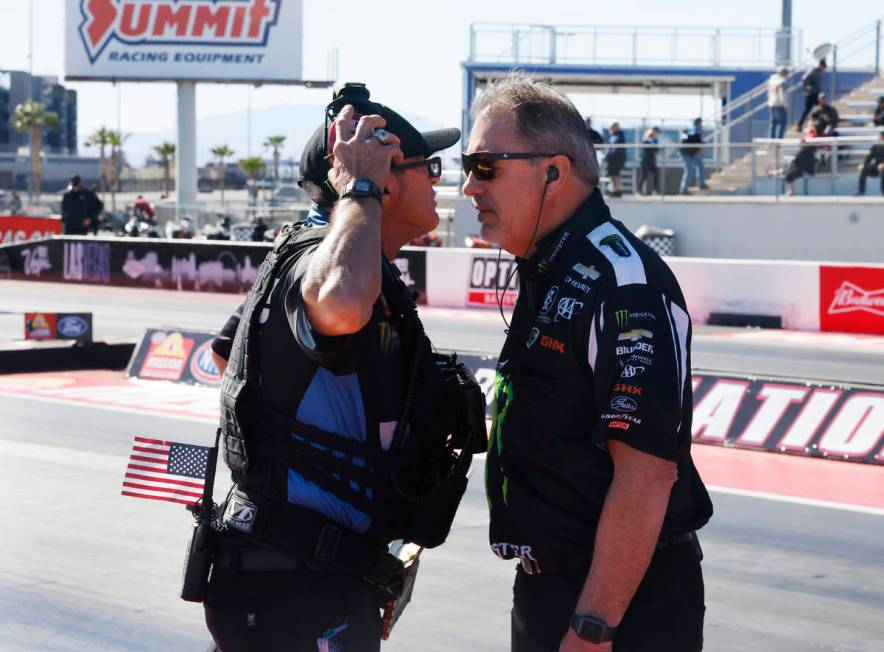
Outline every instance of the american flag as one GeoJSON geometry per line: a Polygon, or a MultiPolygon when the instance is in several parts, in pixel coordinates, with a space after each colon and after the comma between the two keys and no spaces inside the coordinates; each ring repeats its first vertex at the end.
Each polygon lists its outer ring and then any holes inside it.
{"type": "Polygon", "coordinates": [[[145,438],[136,436],[123,482],[122,495],[150,499],[168,501],[190,505],[202,497],[210,447],[206,447],[145,438]]]}

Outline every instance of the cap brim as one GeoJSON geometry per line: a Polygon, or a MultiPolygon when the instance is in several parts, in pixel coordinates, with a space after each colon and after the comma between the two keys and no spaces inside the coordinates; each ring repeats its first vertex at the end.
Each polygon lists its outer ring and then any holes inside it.
{"type": "Polygon", "coordinates": [[[460,140],[461,134],[460,130],[456,128],[447,128],[432,131],[422,132],[421,136],[428,146],[430,153],[439,152],[453,146],[460,140]]]}

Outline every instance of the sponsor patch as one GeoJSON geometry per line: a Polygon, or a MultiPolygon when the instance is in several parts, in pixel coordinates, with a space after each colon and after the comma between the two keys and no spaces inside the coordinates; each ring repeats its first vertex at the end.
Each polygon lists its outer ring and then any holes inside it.
{"type": "Polygon", "coordinates": [[[540,339],[540,345],[545,348],[551,349],[561,354],[565,354],[565,343],[550,336],[543,335],[540,339]]]}
{"type": "Polygon", "coordinates": [[[570,276],[566,276],[564,280],[565,283],[570,286],[580,290],[584,293],[588,293],[592,288],[587,284],[579,281],[570,276]]]}
{"type": "Polygon", "coordinates": [[[635,400],[627,396],[621,396],[616,396],[611,400],[610,405],[611,409],[623,412],[633,412],[638,409],[638,405],[635,400]]]}
{"type": "Polygon", "coordinates": [[[643,364],[648,367],[652,366],[653,361],[650,357],[638,354],[632,354],[626,361],[626,365],[637,363],[643,364]]]}
{"type": "Polygon", "coordinates": [[[547,315],[553,306],[559,290],[559,286],[553,286],[548,289],[541,308],[540,315],[547,315]]]}
{"type": "Polygon", "coordinates": [[[258,509],[255,504],[232,493],[224,510],[223,518],[223,522],[227,525],[245,533],[251,533],[254,526],[258,509]]]}
{"type": "Polygon", "coordinates": [[[641,351],[652,355],[654,352],[654,345],[643,342],[635,342],[629,345],[617,346],[615,350],[617,356],[633,354],[636,351],[641,351]]]}
{"type": "Polygon", "coordinates": [[[526,342],[526,347],[530,349],[537,340],[539,336],[539,330],[537,327],[533,327],[530,332],[528,338],[526,342]]]}
{"type": "Polygon", "coordinates": [[[86,333],[89,327],[85,319],[78,316],[67,316],[58,321],[57,327],[59,334],[65,337],[75,339],[86,333]]]}
{"type": "Polygon", "coordinates": [[[620,257],[628,257],[632,254],[619,234],[612,234],[605,237],[600,241],[600,245],[609,247],[620,257]]]}
{"type": "Polygon", "coordinates": [[[644,388],[628,384],[621,383],[617,383],[612,387],[612,392],[617,392],[629,394],[635,396],[642,396],[643,390],[644,388]]]}
{"type": "Polygon", "coordinates": [[[590,280],[597,280],[601,275],[595,267],[591,265],[589,267],[578,262],[571,269],[585,281],[590,280]]]}
{"type": "Polygon", "coordinates": [[[618,335],[618,341],[622,341],[626,340],[634,342],[642,338],[653,339],[653,332],[643,329],[633,329],[633,330],[622,332],[618,335]]]}
{"type": "Polygon", "coordinates": [[[620,421],[612,421],[608,423],[608,428],[614,428],[626,430],[630,429],[630,424],[620,421]]]}
{"type": "Polygon", "coordinates": [[[579,313],[585,303],[576,300],[576,299],[568,297],[563,297],[559,302],[557,307],[556,322],[560,319],[571,320],[576,309],[579,313]]]}
{"type": "Polygon", "coordinates": [[[617,324],[619,328],[625,328],[628,322],[628,310],[624,309],[616,310],[614,313],[617,324]]]}
{"type": "Polygon", "coordinates": [[[627,421],[633,424],[637,425],[641,425],[642,419],[633,415],[629,414],[619,413],[603,413],[600,418],[607,421],[614,420],[627,421]]]}
{"type": "Polygon", "coordinates": [[[623,368],[620,375],[621,378],[632,378],[636,376],[641,375],[645,370],[645,366],[635,366],[630,364],[626,364],[623,368]]]}

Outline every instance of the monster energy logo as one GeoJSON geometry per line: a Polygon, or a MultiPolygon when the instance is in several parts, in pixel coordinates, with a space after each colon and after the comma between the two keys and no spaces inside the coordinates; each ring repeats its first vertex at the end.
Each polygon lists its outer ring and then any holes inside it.
{"type": "Polygon", "coordinates": [[[623,328],[627,325],[628,319],[628,310],[624,309],[615,311],[615,317],[619,328],[623,328]]]}
{"type": "Polygon", "coordinates": [[[613,234],[607,236],[600,241],[600,245],[608,245],[619,257],[627,257],[631,256],[631,252],[627,247],[622,238],[617,234],[613,234]]]}

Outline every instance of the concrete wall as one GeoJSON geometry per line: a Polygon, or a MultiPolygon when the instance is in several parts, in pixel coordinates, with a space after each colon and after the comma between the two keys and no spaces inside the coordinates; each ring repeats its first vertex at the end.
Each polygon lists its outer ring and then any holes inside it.
{"type": "MultiPolygon", "coordinates": [[[[778,202],[772,197],[694,197],[683,199],[666,197],[665,201],[626,198],[610,202],[612,214],[634,231],[644,224],[675,230],[676,236],[676,255],[709,258],[831,262],[884,263],[884,201],[876,197],[781,198],[778,202]]],[[[479,231],[475,210],[466,197],[455,200],[454,241],[462,245],[464,235],[479,231]]]]}

